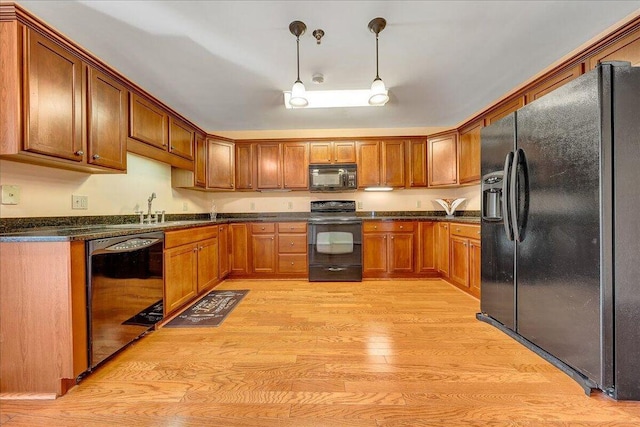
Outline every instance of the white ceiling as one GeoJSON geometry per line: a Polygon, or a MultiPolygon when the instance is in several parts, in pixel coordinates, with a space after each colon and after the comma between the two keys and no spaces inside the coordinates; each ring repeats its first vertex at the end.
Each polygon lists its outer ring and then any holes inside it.
{"type": "Polygon", "coordinates": [[[612,25],[640,9],[640,1],[217,1],[93,1],[18,1],[21,5],[88,50],[204,129],[210,132],[297,129],[411,128],[455,125],[479,111],[612,25]],[[308,90],[331,89],[367,89],[375,76],[375,36],[367,28],[368,21],[379,15],[387,20],[387,28],[380,33],[380,74],[390,91],[390,100],[386,107],[301,110],[285,110],[282,90],[290,90],[296,76],[295,38],[287,28],[292,20],[306,22],[307,31],[300,39],[301,78],[308,90]],[[311,33],[318,27],[326,32],[321,44],[317,45],[311,33]],[[311,77],[316,71],[325,74],[324,85],[313,85],[311,77]]]}

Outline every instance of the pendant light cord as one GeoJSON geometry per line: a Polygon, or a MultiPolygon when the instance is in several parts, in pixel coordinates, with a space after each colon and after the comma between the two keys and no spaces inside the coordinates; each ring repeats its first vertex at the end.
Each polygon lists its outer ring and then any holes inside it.
{"type": "Polygon", "coordinates": [[[299,73],[300,75],[299,68],[299,36],[296,37],[297,51],[297,78],[296,82],[300,82],[300,80],[299,73]]]}
{"type": "Polygon", "coordinates": [[[379,78],[378,65],[378,33],[376,33],[376,79],[381,79],[379,78]]]}

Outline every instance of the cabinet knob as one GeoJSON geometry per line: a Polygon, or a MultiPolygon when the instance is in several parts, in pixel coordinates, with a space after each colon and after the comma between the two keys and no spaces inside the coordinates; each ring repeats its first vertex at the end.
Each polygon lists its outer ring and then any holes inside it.
{"type": "Polygon", "coordinates": [[[291,262],[291,265],[294,265],[294,262],[291,262]]]}
{"type": "Polygon", "coordinates": [[[74,153],[74,154],[78,156],[82,156],[84,155],[84,151],[83,150],[79,150],[74,153]]]}
{"type": "Polygon", "coordinates": [[[456,231],[459,232],[462,230],[460,228],[456,228],[456,231]]]}
{"type": "Polygon", "coordinates": [[[274,240],[274,237],[271,237],[271,240],[274,240]]]}
{"type": "Polygon", "coordinates": [[[265,227],[261,227],[261,230],[265,230],[265,227]]]}
{"type": "Polygon", "coordinates": [[[201,246],[200,245],[199,250],[203,250],[203,248],[205,247],[201,246]]]}
{"type": "Polygon", "coordinates": [[[479,231],[478,229],[477,234],[480,235],[481,233],[480,229],[479,231]]]}
{"type": "Polygon", "coordinates": [[[449,228],[445,225],[445,226],[442,227],[445,229],[449,228]]]}
{"type": "Polygon", "coordinates": [[[394,238],[394,236],[391,236],[392,241],[394,238]]]}
{"type": "Polygon", "coordinates": [[[248,187],[251,188],[252,186],[252,184],[249,184],[248,187]]]}
{"type": "Polygon", "coordinates": [[[467,243],[463,243],[463,246],[466,247],[467,247],[467,243]]]}
{"type": "Polygon", "coordinates": [[[193,252],[197,252],[198,250],[198,249],[196,246],[193,250],[193,252]]]}
{"type": "Polygon", "coordinates": [[[378,228],[376,224],[374,227],[374,229],[377,229],[378,228]]]}
{"type": "Polygon", "coordinates": [[[290,245],[293,246],[294,246],[294,242],[290,242],[290,245]]]}
{"type": "Polygon", "coordinates": [[[171,151],[172,150],[175,150],[175,147],[174,146],[170,146],[171,151]]]}
{"type": "Polygon", "coordinates": [[[384,238],[386,241],[387,236],[385,236],[387,235],[383,236],[383,240],[384,238]]]}
{"type": "Polygon", "coordinates": [[[100,159],[100,155],[96,154],[95,154],[91,157],[95,160],[100,159]]]}
{"type": "Polygon", "coordinates": [[[401,224],[400,229],[403,229],[403,226],[401,224]]]}

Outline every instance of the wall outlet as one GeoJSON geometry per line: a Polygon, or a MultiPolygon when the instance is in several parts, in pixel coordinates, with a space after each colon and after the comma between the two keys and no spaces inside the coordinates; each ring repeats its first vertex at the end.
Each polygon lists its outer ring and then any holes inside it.
{"type": "Polygon", "coordinates": [[[187,202],[183,202],[182,210],[186,212],[187,210],[188,212],[188,204],[187,202]]]}
{"type": "Polygon", "coordinates": [[[17,205],[20,201],[20,187],[16,185],[1,185],[1,203],[4,205],[17,205]]]}
{"type": "Polygon", "coordinates": [[[362,201],[358,201],[357,204],[357,209],[359,210],[363,209],[363,203],[362,201]]]}
{"type": "Polygon", "coordinates": [[[422,204],[420,200],[416,201],[416,208],[421,208],[422,204]]]}
{"type": "Polygon", "coordinates": [[[288,203],[287,201],[287,208],[290,210],[294,209],[293,208],[293,204],[290,200],[288,203]]]}
{"type": "Polygon", "coordinates": [[[255,209],[255,204],[254,202],[250,202],[250,210],[254,211],[255,209]]]}
{"type": "Polygon", "coordinates": [[[84,210],[88,209],[88,196],[76,195],[72,195],[72,209],[80,210],[84,210]]]}

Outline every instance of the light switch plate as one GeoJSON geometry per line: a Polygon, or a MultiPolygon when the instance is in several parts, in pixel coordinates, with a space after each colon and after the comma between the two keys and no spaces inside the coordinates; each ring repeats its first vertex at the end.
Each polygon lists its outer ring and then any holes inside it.
{"type": "Polygon", "coordinates": [[[88,209],[88,196],[76,195],[72,195],[72,209],[77,209],[84,210],[88,209]]]}
{"type": "Polygon", "coordinates": [[[1,203],[4,205],[17,205],[20,201],[20,187],[16,185],[1,185],[1,203]]]}

